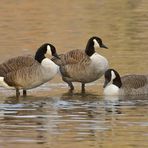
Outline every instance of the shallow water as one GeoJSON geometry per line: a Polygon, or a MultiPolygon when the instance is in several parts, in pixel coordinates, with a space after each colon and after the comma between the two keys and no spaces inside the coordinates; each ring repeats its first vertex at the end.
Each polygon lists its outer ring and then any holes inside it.
{"type": "MultiPolygon", "coordinates": [[[[79,84],[75,83],[76,91],[72,94],[67,92],[67,86],[58,76],[50,82],[28,92],[28,98],[21,97],[19,100],[15,99],[15,91],[0,88],[0,148],[12,148],[17,147],[22,148],[26,147],[46,148],[55,147],[66,148],[83,147],[88,148],[92,147],[101,148],[124,147],[125,148],[142,147],[148,147],[148,96],[143,96],[119,98],[104,98],[102,91],[103,78],[95,82],[88,84],[86,88],[86,94],[81,94],[79,84]]],[[[100,36],[105,44],[110,48],[107,50],[99,50],[98,52],[106,57],[110,63],[110,67],[114,68],[119,71],[121,75],[134,73],[147,74],[148,56],[148,46],[147,42],[148,30],[147,31],[148,24],[147,20],[148,16],[148,0],[98,0],[73,1],[63,0],[61,4],[53,0],[46,0],[42,1],[36,0],[31,1],[27,0],[14,1],[6,0],[0,2],[0,62],[14,56],[28,54],[33,54],[40,45],[44,42],[49,42],[56,46],[58,53],[66,52],[71,49],[80,48],[85,48],[88,38],[94,35],[100,36]]]]}
{"type": "Polygon", "coordinates": [[[137,99],[129,98],[125,98],[128,100],[121,100],[106,98],[96,95],[89,93],[83,94],[77,93],[73,94],[69,94],[65,93],[60,96],[46,97],[27,97],[26,99],[22,98],[19,101],[12,97],[8,98],[2,98],[0,102],[0,129],[1,127],[0,136],[0,145],[4,147],[10,147],[12,148],[17,146],[22,148],[27,146],[28,147],[52,147],[56,148],[61,147],[66,148],[73,147],[87,147],[85,148],[94,147],[110,147],[108,148],[117,147],[148,147],[148,117],[147,113],[148,105],[147,97],[142,97],[137,99]]]}

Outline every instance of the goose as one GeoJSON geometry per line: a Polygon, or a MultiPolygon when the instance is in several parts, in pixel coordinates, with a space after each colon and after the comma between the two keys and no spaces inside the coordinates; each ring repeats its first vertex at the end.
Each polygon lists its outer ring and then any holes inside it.
{"type": "Polygon", "coordinates": [[[111,95],[118,96],[123,95],[121,96],[128,95],[126,96],[133,95],[144,95],[148,94],[148,75],[138,75],[134,74],[130,75],[126,75],[122,77],[120,77],[119,73],[113,69],[109,69],[105,72],[104,76],[105,78],[104,87],[104,95],[111,95]]]}
{"type": "Polygon", "coordinates": [[[5,87],[11,89],[16,89],[16,97],[18,98],[20,95],[19,89],[23,89],[23,96],[26,96],[27,94],[27,90],[30,89],[34,88],[48,81],[54,77],[58,71],[59,69],[57,65],[52,61],[48,58],[44,57],[46,53],[51,55],[57,58],[59,58],[56,52],[56,50],[54,46],[48,43],[46,43],[41,46],[41,47],[38,48],[34,57],[32,56],[20,56],[12,58],[1,64],[0,65],[0,86],[5,87]]]}
{"type": "Polygon", "coordinates": [[[71,91],[75,90],[74,89],[72,82],[79,82],[82,84],[81,87],[82,92],[86,91],[85,90],[85,83],[89,83],[94,81],[100,78],[108,68],[108,63],[107,59],[96,52],[97,49],[102,48],[106,48],[108,47],[104,45],[101,39],[101,38],[94,36],[89,39],[87,44],[85,50],[78,49],[72,50],[64,54],[59,55],[60,57],[60,59],[53,57],[52,59],[56,64],[60,66],[60,70],[62,77],[63,81],[65,81],[69,86],[71,91]]]}

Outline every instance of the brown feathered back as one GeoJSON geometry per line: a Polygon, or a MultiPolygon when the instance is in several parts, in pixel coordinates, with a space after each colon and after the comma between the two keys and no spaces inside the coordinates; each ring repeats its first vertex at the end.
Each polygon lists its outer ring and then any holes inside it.
{"type": "Polygon", "coordinates": [[[80,62],[82,62],[80,61],[87,57],[88,58],[89,58],[85,53],[85,51],[77,49],[76,50],[72,50],[64,54],[59,55],[60,59],[54,58],[52,58],[52,61],[56,63],[57,65],[61,66],[61,65],[76,64],[80,62]]]}
{"type": "Polygon", "coordinates": [[[34,56],[20,56],[12,58],[5,62],[1,64],[0,65],[0,76],[4,76],[3,77],[10,72],[15,71],[24,67],[27,67],[33,65],[34,62],[36,62],[34,58],[32,57],[34,56]]]}
{"type": "Polygon", "coordinates": [[[148,94],[148,75],[129,75],[121,77],[122,85],[121,89],[120,90],[120,94],[123,95],[144,95],[148,94]]]}
{"type": "Polygon", "coordinates": [[[72,79],[72,81],[76,81],[80,82],[82,81],[86,82],[90,80],[86,80],[88,76],[86,75],[91,75],[91,69],[88,69],[89,64],[90,66],[91,61],[88,55],[86,55],[85,51],[77,49],[76,50],[72,50],[68,52],[65,54],[60,55],[60,59],[56,59],[54,58],[52,59],[56,64],[60,66],[60,70],[62,74],[62,76],[72,79]],[[85,75],[86,77],[83,76],[85,75]]]}
{"type": "Polygon", "coordinates": [[[148,77],[147,77],[144,75],[126,75],[128,76],[123,76],[121,79],[123,87],[127,87],[126,88],[128,87],[136,89],[142,87],[144,87],[148,82],[148,77]]]}
{"type": "Polygon", "coordinates": [[[22,87],[27,87],[25,86],[29,87],[29,85],[32,86],[33,84],[34,83],[42,77],[41,66],[40,68],[40,63],[38,63],[35,59],[32,65],[27,64],[30,66],[25,66],[17,70],[14,70],[6,74],[4,79],[6,83],[10,86],[19,87],[17,88],[22,87]]]}

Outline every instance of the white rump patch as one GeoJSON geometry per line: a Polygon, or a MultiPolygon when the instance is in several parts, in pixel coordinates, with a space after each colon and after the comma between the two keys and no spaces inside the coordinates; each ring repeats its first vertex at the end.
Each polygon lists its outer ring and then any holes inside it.
{"type": "Polygon", "coordinates": [[[47,54],[52,55],[51,50],[51,49],[50,45],[47,45],[47,54]]]}
{"type": "Polygon", "coordinates": [[[94,44],[94,48],[100,48],[100,46],[96,39],[93,39],[94,44]]]}
{"type": "Polygon", "coordinates": [[[116,77],[115,73],[113,72],[115,71],[111,71],[111,81],[113,81],[116,77]]]}

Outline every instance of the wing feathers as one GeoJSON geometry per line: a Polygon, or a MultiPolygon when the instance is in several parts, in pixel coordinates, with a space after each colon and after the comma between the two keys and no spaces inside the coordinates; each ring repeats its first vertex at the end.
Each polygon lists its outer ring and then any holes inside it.
{"type": "Polygon", "coordinates": [[[0,76],[4,76],[10,72],[15,71],[21,68],[33,65],[34,62],[36,62],[32,56],[21,56],[13,58],[12,58],[5,62],[1,64],[0,65],[0,76]]]}
{"type": "Polygon", "coordinates": [[[121,78],[123,85],[123,87],[130,88],[138,89],[139,88],[143,87],[148,84],[148,76],[142,75],[126,75],[128,76],[124,76],[121,78]]]}
{"type": "Polygon", "coordinates": [[[70,51],[65,54],[58,55],[60,56],[60,59],[52,58],[52,62],[53,60],[56,64],[61,66],[61,65],[76,64],[80,62],[82,62],[80,61],[87,57],[88,59],[89,57],[85,54],[86,53],[82,50],[77,49],[75,50],[70,51]]]}

